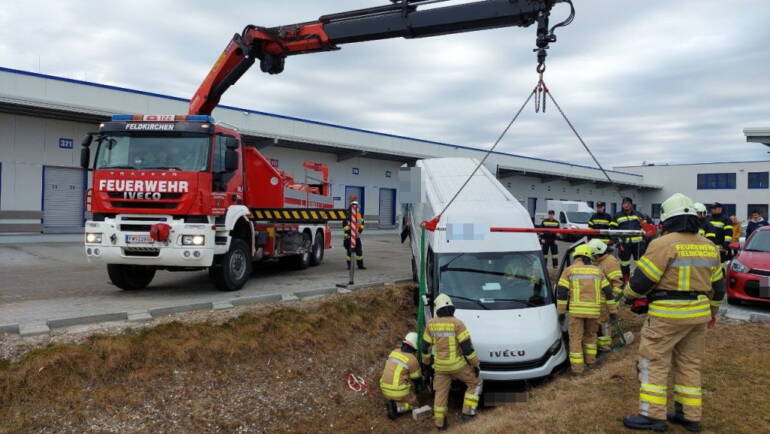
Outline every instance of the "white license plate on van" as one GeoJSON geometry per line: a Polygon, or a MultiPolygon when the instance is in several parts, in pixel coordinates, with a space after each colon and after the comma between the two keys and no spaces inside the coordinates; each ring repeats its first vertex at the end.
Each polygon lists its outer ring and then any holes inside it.
{"type": "Polygon", "coordinates": [[[153,244],[154,240],[148,235],[126,235],[126,244],[153,244]]]}

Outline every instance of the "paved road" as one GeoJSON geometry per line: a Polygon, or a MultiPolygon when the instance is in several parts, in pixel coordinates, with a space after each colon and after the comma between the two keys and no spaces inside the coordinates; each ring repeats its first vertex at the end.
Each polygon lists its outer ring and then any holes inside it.
{"type": "MultiPolygon", "coordinates": [[[[0,245],[0,324],[44,323],[48,319],[66,318],[115,312],[137,312],[155,308],[206,302],[218,302],[235,298],[277,293],[288,294],[299,291],[333,287],[338,283],[346,283],[348,278],[343,249],[337,246],[327,252],[323,265],[300,271],[281,268],[275,264],[259,267],[254,272],[252,278],[242,290],[228,293],[217,291],[209,281],[207,272],[159,272],[151,285],[146,289],[138,291],[122,291],[110,283],[104,266],[86,263],[82,243],[55,243],[0,245]]],[[[408,248],[401,244],[397,232],[384,232],[364,234],[365,261],[368,270],[357,272],[356,283],[386,282],[405,279],[411,276],[408,248]]],[[[335,243],[341,243],[341,237],[335,234],[335,243]]]]}

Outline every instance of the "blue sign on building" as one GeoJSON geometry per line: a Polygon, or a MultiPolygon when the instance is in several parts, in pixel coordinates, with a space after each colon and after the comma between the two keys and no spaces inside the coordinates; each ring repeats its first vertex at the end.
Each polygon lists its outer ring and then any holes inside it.
{"type": "Polygon", "coordinates": [[[356,167],[352,168],[352,174],[355,175],[359,175],[360,171],[359,172],[359,168],[354,168],[356,167]]]}
{"type": "Polygon", "coordinates": [[[73,149],[74,147],[74,140],[70,138],[59,138],[59,148],[62,149],[73,149]]]}
{"type": "Polygon", "coordinates": [[[385,177],[387,178],[391,178],[392,176],[392,172],[388,170],[389,171],[385,171],[385,177]]]}

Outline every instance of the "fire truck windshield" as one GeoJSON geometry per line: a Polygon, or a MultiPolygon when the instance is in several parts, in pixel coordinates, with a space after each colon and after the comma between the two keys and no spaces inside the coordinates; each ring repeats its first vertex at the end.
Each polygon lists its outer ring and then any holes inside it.
{"type": "Polygon", "coordinates": [[[186,171],[205,171],[208,167],[211,136],[203,134],[178,133],[173,135],[156,135],[106,134],[99,139],[95,169],[171,170],[186,171]]]}

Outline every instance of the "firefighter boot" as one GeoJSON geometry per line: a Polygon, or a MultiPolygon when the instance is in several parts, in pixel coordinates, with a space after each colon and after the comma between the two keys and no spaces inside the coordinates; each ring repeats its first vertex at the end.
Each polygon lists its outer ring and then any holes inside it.
{"type": "Polygon", "coordinates": [[[399,414],[396,402],[393,400],[388,400],[386,405],[387,407],[387,414],[389,419],[394,420],[398,418],[399,414]]]}
{"type": "Polygon", "coordinates": [[[637,430],[648,430],[660,432],[663,432],[667,430],[667,424],[665,420],[651,418],[643,415],[636,415],[632,416],[623,417],[623,423],[625,427],[637,430]]]}
{"type": "Polygon", "coordinates": [[[362,259],[358,259],[360,260],[357,260],[357,268],[361,270],[366,270],[367,268],[365,267],[362,259]]]}
{"type": "Polygon", "coordinates": [[[686,429],[691,432],[700,432],[700,423],[696,421],[692,421],[685,419],[683,407],[681,403],[675,403],[675,411],[667,413],[667,420],[670,422],[682,425],[686,429]]]}

